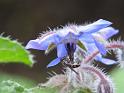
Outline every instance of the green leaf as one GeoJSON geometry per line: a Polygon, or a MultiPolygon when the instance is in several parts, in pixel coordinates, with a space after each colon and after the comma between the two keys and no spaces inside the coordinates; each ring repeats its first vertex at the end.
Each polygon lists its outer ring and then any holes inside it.
{"type": "Polygon", "coordinates": [[[0,63],[21,63],[25,64],[29,66],[32,66],[34,62],[32,58],[32,54],[31,56],[30,54],[20,43],[15,40],[11,41],[13,40],[10,40],[7,36],[7,38],[0,36],[0,63]]]}
{"type": "Polygon", "coordinates": [[[8,80],[6,81],[2,81],[0,84],[0,93],[25,93],[23,92],[27,89],[25,88],[16,82],[8,80]]]}
{"type": "Polygon", "coordinates": [[[43,87],[41,87],[37,88],[39,87],[35,87],[32,89],[29,88],[27,91],[27,93],[59,93],[59,89],[55,88],[43,87]]]}
{"type": "MultiPolygon", "coordinates": [[[[9,80],[20,83],[22,85],[27,88],[29,88],[35,86],[37,82],[36,81],[31,79],[27,77],[21,76],[22,75],[12,74],[13,73],[9,74],[11,73],[0,72],[0,82],[9,80]]],[[[1,92],[0,91],[0,93],[1,93],[1,92]]]]}
{"type": "Polygon", "coordinates": [[[26,88],[20,84],[14,81],[8,80],[0,82],[0,93],[59,93],[58,89],[54,88],[42,87],[38,87],[38,86],[31,88],[26,88]]]}
{"type": "Polygon", "coordinates": [[[79,41],[81,40],[78,40],[77,45],[84,50],[87,51],[87,50],[84,44],[82,43],[84,42],[79,41]]]}

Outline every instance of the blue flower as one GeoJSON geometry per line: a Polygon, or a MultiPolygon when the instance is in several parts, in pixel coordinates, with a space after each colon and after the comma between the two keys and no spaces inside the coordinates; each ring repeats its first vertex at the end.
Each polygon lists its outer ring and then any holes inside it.
{"type": "MultiPolygon", "coordinates": [[[[107,27],[112,24],[111,22],[101,19],[95,22],[84,26],[80,25],[69,25],[59,29],[48,32],[40,37],[34,40],[30,40],[27,45],[26,48],[27,49],[32,49],[45,50],[46,53],[49,53],[53,48],[57,47],[57,58],[52,61],[47,67],[53,66],[58,64],[61,60],[64,57],[69,56],[70,60],[73,60],[74,53],[77,47],[78,46],[85,50],[86,50],[84,43],[89,44],[89,42],[91,42],[95,44],[95,45],[104,56],[106,54],[106,50],[103,43],[105,42],[102,42],[106,40],[102,39],[104,40],[99,40],[98,36],[95,36],[94,34],[107,27]]],[[[110,35],[112,33],[108,33],[109,36],[110,35]]]]}
{"type": "MultiPolygon", "coordinates": [[[[94,36],[99,37],[97,38],[102,39],[106,40],[113,36],[114,35],[115,35],[120,31],[113,29],[115,28],[109,27],[102,29],[99,31],[95,33],[94,32],[94,36]]],[[[99,61],[107,65],[116,64],[117,62],[113,60],[107,58],[103,58],[101,54],[99,53],[95,58],[96,61],[99,61]]],[[[97,48],[94,42],[93,43],[93,39],[89,39],[85,42],[89,42],[90,43],[85,43],[85,45],[87,48],[87,53],[91,53],[95,51],[97,48]]],[[[85,36],[83,40],[85,41],[85,36]]]]}

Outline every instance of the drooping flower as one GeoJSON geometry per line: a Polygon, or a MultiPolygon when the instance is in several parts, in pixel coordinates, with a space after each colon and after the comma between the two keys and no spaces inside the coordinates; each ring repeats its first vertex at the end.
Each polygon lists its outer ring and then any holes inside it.
{"type": "MultiPolygon", "coordinates": [[[[113,23],[110,22],[102,19],[101,19],[95,22],[84,26],[80,25],[69,25],[59,29],[48,32],[40,37],[34,40],[30,40],[27,45],[26,48],[27,49],[32,49],[45,50],[46,53],[49,53],[53,48],[57,47],[57,58],[52,61],[47,67],[53,66],[58,64],[61,60],[64,57],[69,56],[70,60],[73,60],[74,53],[77,47],[78,46],[85,50],[88,48],[85,48],[84,43],[89,44],[89,41],[95,44],[95,46],[99,49],[100,53],[104,55],[106,54],[106,50],[104,46],[105,39],[100,40],[95,36],[93,34],[98,32],[102,29],[104,29],[113,23]]],[[[109,32],[108,35],[110,35],[109,32]]]]}

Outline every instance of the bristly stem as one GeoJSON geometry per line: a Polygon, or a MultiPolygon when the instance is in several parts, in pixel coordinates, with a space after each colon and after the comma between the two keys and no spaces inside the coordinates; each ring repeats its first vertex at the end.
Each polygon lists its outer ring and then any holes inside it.
{"type": "Polygon", "coordinates": [[[114,89],[112,85],[113,85],[110,79],[100,70],[95,67],[91,66],[82,66],[81,69],[88,71],[94,75],[95,74],[100,80],[100,81],[97,86],[97,90],[96,88],[97,93],[113,93],[114,91],[114,89]]]}
{"type": "Polygon", "coordinates": [[[106,80],[105,76],[106,77],[102,72],[102,71],[99,70],[92,66],[82,66],[81,69],[88,71],[92,72],[90,73],[95,73],[97,77],[98,76],[101,80],[106,80]]]}

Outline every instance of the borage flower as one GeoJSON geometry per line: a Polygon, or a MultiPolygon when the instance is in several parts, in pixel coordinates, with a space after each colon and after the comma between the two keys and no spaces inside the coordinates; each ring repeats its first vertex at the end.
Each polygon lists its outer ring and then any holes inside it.
{"type": "Polygon", "coordinates": [[[111,22],[101,19],[93,23],[83,26],[79,25],[81,26],[75,25],[69,25],[59,29],[48,32],[47,33],[42,35],[42,36],[35,40],[30,40],[27,45],[26,48],[27,49],[32,49],[45,50],[46,53],[49,53],[49,51],[56,47],[57,47],[57,58],[52,61],[47,67],[53,66],[58,64],[61,60],[62,59],[67,56],[69,56],[69,57],[71,61],[73,60],[73,56],[75,51],[77,47],[78,46],[85,50],[86,50],[86,49],[83,43],[85,42],[87,44],[90,42],[88,41],[92,41],[103,55],[107,54],[106,53],[106,49],[105,51],[104,43],[103,45],[102,42],[96,39],[92,34],[97,32],[102,29],[107,27],[108,26],[112,24],[111,22]]]}

